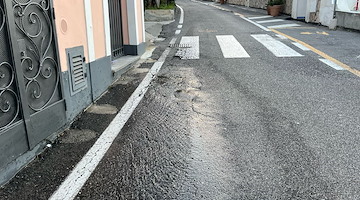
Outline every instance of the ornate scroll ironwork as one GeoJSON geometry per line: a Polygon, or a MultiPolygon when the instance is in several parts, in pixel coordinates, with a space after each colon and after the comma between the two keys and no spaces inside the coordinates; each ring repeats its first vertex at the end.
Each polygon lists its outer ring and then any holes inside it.
{"type": "Polygon", "coordinates": [[[19,100],[18,96],[15,91],[10,88],[14,85],[15,75],[15,73],[13,68],[9,63],[5,62],[4,62],[0,64],[0,120],[0,129],[3,129],[12,124],[16,119],[19,113],[19,100]]]}
{"type": "Polygon", "coordinates": [[[15,19],[15,24],[18,31],[18,42],[21,52],[21,66],[23,71],[25,83],[25,91],[29,107],[35,112],[41,111],[54,101],[55,96],[58,91],[60,75],[56,58],[53,28],[49,0],[13,0],[13,7],[15,19]]]}
{"type": "Polygon", "coordinates": [[[1,56],[0,71],[0,130],[6,129],[9,126],[18,118],[20,106],[19,103],[19,99],[17,94],[14,90],[16,82],[15,79],[15,71],[13,65],[8,62],[3,60],[10,60],[5,52],[8,51],[9,46],[7,42],[6,23],[6,18],[5,11],[0,3],[0,33],[1,37],[6,37],[1,39],[5,40],[1,44],[0,49],[2,57],[1,56]]]}

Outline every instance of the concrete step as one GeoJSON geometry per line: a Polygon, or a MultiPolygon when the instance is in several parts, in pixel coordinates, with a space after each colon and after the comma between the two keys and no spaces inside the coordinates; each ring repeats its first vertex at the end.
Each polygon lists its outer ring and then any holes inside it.
{"type": "Polygon", "coordinates": [[[140,56],[122,56],[124,57],[120,57],[120,58],[113,61],[112,60],[112,65],[111,67],[113,75],[113,79],[115,80],[117,79],[123,74],[131,68],[134,64],[136,62],[142,57],[140,56]]]}

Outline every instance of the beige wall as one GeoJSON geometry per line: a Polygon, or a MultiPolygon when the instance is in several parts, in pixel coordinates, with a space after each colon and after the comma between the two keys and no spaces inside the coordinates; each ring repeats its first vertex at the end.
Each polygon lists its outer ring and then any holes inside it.
{"type": "Polygon", "coordinates": [[[129,34],[128,23],[127,6],[127,1],[125,0],[121,0],[122,16],[122,20],[123,24],[122,22],[123,36],[123,41],[124,45],[128,45],[130,44],[129,39],[129,34]]]}
{"type": "MultiPolygon", "coordinates": [[[[54,0],[54,5],[56,17],[55,21],[56,25],[58,42],[61,68],[64,71],[68,70],[67,56],[66,55],[65,49],[80,46],[84,46],[84,51],[85,57],[89,60],[89,49],[87,34],[85,9],[84,0],[54,0]]],[[[95,60],[106,56],[106,38],[104,20],[103,0],[91,0],[92,26],[94,41],[95,60]]],[[[130,45],[130,41],[128,17],[128,12],[131,12],[133,17],[135,10],[129,11],[127,9],[127,0],[118,0],[121,1],[122,11],[122,21],[123,41],[124,45],[130,45]]],[[[142,9],[142,0],[133,0],[138,2],[136,7],[137,17],[137,33],[136,33],[140,43],[145,42],[142,9]]]]}
{"type": "Polygon", "coordinates": [[[142,3],[143,2],[140,2],[144,0],[137,0],[138,1],[137,6],[138,23],[138,30],[139,42],[141,43],[145,42],[144,36],[143,33],[144,29],[143,31],[143,17],[144,17],[142,13],[143,12],[142,3]]]}
{"type": "Polygon", "coordinates": [[[93,30],[94,38],[95,54],[95,58],[98,59],[106,56],[106,46],[105,35],[104,18],[103,1],[101,0],[91,0],[92,16],[93,30]]]}
{"type": "Polygon", "coordinates": [[[88,57],[86,28],[85,17],[85,12],[83,0],[73,0],[69,1],[61,0],[54,0],[54,8],[56,12],[56,18],[55,20],[57,32],[60,61],[62,71],[66,71],[68,68],[67,58],[66,54],[65,49],[77,46],[84,46],[85,57],[88,57]]]}

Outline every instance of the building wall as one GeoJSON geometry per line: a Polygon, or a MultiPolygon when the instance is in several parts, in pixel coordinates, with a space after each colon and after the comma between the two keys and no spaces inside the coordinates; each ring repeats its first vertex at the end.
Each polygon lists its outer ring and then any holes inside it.
{"type": "Polygon", "coordinates": [[[145,50],[145,38],[143,10],[144,6],[143,4],[143,0],[126,0],[126,5],[127,9],[126,13],[127,21],[127,26],[124,30],[127,28],[128,32],[128,40],[124,40],[124,45],[125,43],[124,49],[126,54],[129,55],[141,55],[145,50]]]}
{"type": "MultiPolygon", "coordinates": [[[[103,0],[74,0],[70,3],[62,0],[54,0],[54,7],[56,11],[56,24],[58,35],[59,49],[62,71],[67,71],[67,65],[65,49],[77,46],[84,46],[85,56],[90,62],[103,57],[107,55],[106,52],[107,45],[106,40],[106,28],[104,22],[104,18],[108,13],[104,12],[103,0]],[[91,18],[91,22],[87,22],[86,12],[90,12],[85,7],[85,1],[89,1],[91,10],[90,13],[91,18]],[[95,55],[93,59],[89,59],[92,53],[95,55]],[[88,34],[91,30],[92,34],[88,34]]],[[[138,45],[145,42],[143,15],[143,4],[142,0],[120,0],[122,5],[122,21],[123,41],[124,45],[138,45]],[[129,9],[128,3],[130,2],[134,4],[134,9],[129,9]],[[130,38],[135,38],[134,42],[130,43],[130,38]],[[133,20],[134,23],[129,23],[129,20],[133,20]]]]}
{"type": "Polygon", "coordinates": [[[245,6],[245,4],[246,0],[228,0],[228,3],[233,4],[241,5],[245,6]]]}
{"type": "Polygon", "coordinates": [[[125,45],[129,45],[130,44],[129,39],[129,33],[128,22],[127,5],[127,0],[121,0],[122,10],[122,20],[123,24],[122,22],[123,36],[123,42],[125,45]]]}
{"type": "Polygon", "coordinates": [[[258,8],[266,9],[266,8],[268,1],[266,0],[249,0],[249,7],[258,8]]]}
{"type": "Polygon", "coordinates": [[[337,21],[337,25],[341,27],[353,29],[358,30],[360,30],[360,14],[351,13],[343,12],[336,12],[337,21]]]}
{"type": "MultiPolygon", "coordinates": [[[[228,0],[228,3],[232,4],[241,5],[254,8],[266,9],[266,8],[268,1],[269,0],[228,0]]],[[[285,2],[283,13],[290,14],[291,14],[292,6],[292,0],[286,0],[286,4],[285,2]]]]}
{"type": "Polygon", "coordinates": [[[284,7],[284,11],[283,12],[287,14],[291,15],[292,9],[292,5],[293,1],[291,0],[286,0],[285,6],[284,7]]]}
{"type": "Polygon", "coordinates": [[[68,1],[60,0],[54,0],[54,8],[56,12],[56,18],[55,20],[57,33],[59,53],[60,57],[60,62],[62,71],[67,71],[68,69],[67,59],[65,49],[68,48],[78,46],[84,46],[85,52],[85,57],[88,57],[87,35],[86,32],[85,13],[84,0],[72,0],[70,4],[68,1]]]}
{"type": "Polygon", "coordinates": [[[93,29],[95,53],[95,59],[99,59],[106,56],[106,47],[105,34],[104,17],[103,0],[91,0],[92,16],[93,29]]]}
{"type": "Polygon", "coordinates": [[[319,21],[322,25],[329,26],[331,23],[333,18],[334,10],[334,6],[333,0],[322,0],[320,3],[319,17],[319,21]]]}
{"type": "Polygon", "coordinates": [[[356,6],[357,0],[341,0],[337,1],[337,7],[336,11],[342,12],[345,13],[355,13],[360,14],[360,9],[356,10],[356,6]]]}
{"type": "Polygon", "coordinates": [[[141,43],[145,42],[144,27],[144,11],[143,2],[144,4],[143,0],[138,0],[137,7],[138,24],[139,43],[141,43]]]}
{"type": "MultiPolygon", "coordinates": [[[[109,10],[108,0],[74,0],[70,1],[58,0],[54,0],[54,5],[56,17],[56,24],[58,35],[58,43],[62,73],[68,71],[69,66],[67,58],[66,49],[82,46],[84,50],[84,55],[89,73],[87,78],[90,79],[90,83],[92,99],[95,99],[103,93],[112,82],[111,65],[111,48],[109,10]]],[[[125,52],[126,55],[138,55],[143,53],[145,49],[145,35],[143,13],[143,0],[116,0],[121,2],[122,28],[122,33],[125,52]]],[[[70,103],[75,97],[68,96],[70,103]]],[[[69,71],[66,76],[72,76],[69,71]]],[[[66,92],[70,88],[65,88],[66,92]]],[[[77,105],[82,102],[77,101],[77,105]]],[[[79,110],[83,106],[78,106],[79,110]]]]}

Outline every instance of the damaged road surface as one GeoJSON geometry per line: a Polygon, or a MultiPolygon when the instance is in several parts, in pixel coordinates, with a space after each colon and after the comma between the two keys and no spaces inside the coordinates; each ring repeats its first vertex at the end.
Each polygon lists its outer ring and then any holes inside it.
{"type": "MultiPolygon", "coordinates": [[[[178,21],[163,27],[162,34],[167,40],[158,42],[159,47],[151,58],[157,60],[165,49],[171,51],[165,60],[161,69],[149,86],[147,92],[94,171],[74,199],[314,199],[318,200],[347,199],[360,199],[360,131],[359,120],[360,78],[345,70],[338,71],[320,62],[317,55],[310,51],[301,51],[288,40],[279,38],[272,32],[268,32],[244,20],[227,9],[222,10],[206,4],[188,0],[177,0],[178,4],[184,9],[185,19],[180,35],[173,36],[178,21]],[[292,49],[285,52],[277,46],[292,49]]],[[[67,167],[72,170],[80,158],[69,161],[69,166],[59,164],[53,179],[47,157],[56,163],[56,156],[45,153],[44,164],[30,165],[11,182],[0,190],[0,199],[48,199],[69,173],[61,173],[61,168],[67,167]],[[28,169],[46,167],[45,179],[32,179],[28,169]],[[33,180],[41,180],[41,185],[50,185],[43,188],[33,180]]],[[[135,81],[139,85],[139,79],[124,76],[97,105],[88,110],[86,115],[114,117],[124,104],[119,102],[121,90],[118,85],[129,87],[128,83],[135,81]]],[[[73,134],[59,139],[68,146],[75,145],[77,140],[84,140],[84,146],[88,147],[106,128],[84,119],[73,124],[73,134]]],[[[151,65],[147,63],[135,70],[142,79],[151,65]]],[[[83,155],[87,152],[80,145],[83,155]]],[[[50,151],[56,152],[56,145],[50,151]]],[[[59,157],[67,156],[58,152],[59,157]]],[[[68,163],[64,157],[61,162],[68,163]]]]}
{"type": "MultiPolygon", "coordinates": [[[[176,37],[176,43],[170,44],[172,49],[161,70],[142,101],[98,167],[78,195],[78,199],[277,199],[360,199],[359,177],[360,151],[358,151],[359,131],[359,77],[345,71],[337,71],[322,64],[314,54],[297,49],[288,41],[276,39],[272,47],[265,48],[260,37],[276,37],[275,34],[266,32],[231,13],[191,1],[178,1],[185,11],[185,20],[181,34],[176,37]],[[286,52],[273,50],[279,42],[292,50],[286,52]]],[[[169,47],[171,36],[162,44],[169,47]]],[[[164,28],[164,33],[173,31],[170,26],[164,28]]]]}

